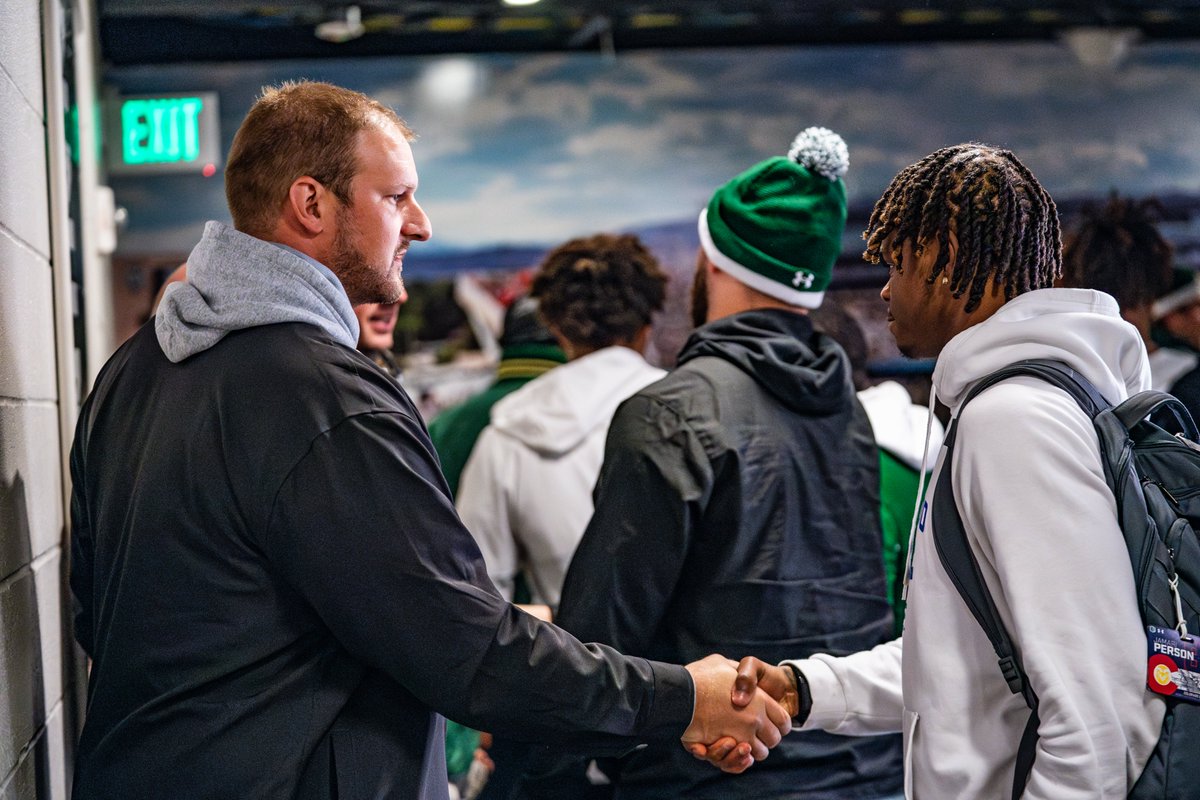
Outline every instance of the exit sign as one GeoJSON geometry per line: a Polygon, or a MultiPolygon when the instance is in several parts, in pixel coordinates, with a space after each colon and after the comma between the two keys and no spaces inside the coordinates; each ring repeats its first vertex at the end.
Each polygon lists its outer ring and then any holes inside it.
{"type": "Polygon", "coordinates": [[[212,175],[220,159],[217,104],[217,96],[214,91],[164,96],[130,96],[116,98],[109,103],[109,171],[118,174],[141,174],[191,172],[212,175]]]}

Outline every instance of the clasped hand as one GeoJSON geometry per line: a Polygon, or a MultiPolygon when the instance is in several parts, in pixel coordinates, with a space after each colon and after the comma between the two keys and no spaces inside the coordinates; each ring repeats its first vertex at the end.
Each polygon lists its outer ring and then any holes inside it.
{"type": "Polygon", "coordinates": [[[768,754],[791,729],[793,717],[799,712],[799,702],[795,682],[790,669],[773,666],[752,657],[744,658],[740,664],[718,655],[712,655],[686,666],[696,686],[696,704],[692,722],[681,738],[686,749],[699,759],[708,761],[726,772],[741,773],[768,754]]]}
{"type": "MultiPolygon", "coordinates": [[[[681,738],[686,749],[699,759],[707,760],[727,772],[740,773],[757,761],[766,758],[769,752],[791,730],[794,705],[789,709],[778,702],[785,699],[785,692],[780,691],[777,700],[769,691],[777,688],[771,678],[763,682],[757,673],[740,674],[738,663],[718,655],[711,655],[686,666],[693,679],[696,699],[693,719],[681,738]]],[[[743,659],[749,670],[770,667],[755,659],[743,659]]],[[[793,685],[792,698],[794,704],[795,695],[793,685]]]]}

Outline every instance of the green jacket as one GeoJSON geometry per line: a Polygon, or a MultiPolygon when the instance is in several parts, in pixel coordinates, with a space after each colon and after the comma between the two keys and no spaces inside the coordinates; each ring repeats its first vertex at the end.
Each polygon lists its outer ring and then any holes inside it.
{"type": "Polygon", "coordinates": [[[495,382],[481,393],[456,406],[444,410],[429,424],[428,431],[442,464],[442,468],[452,492],[456,496],[461,475],[475,443],[483,429],[488,425],[492,406],[503,397],[557,365],[565,362],[565,356],[557,346],[541,344],[521,344],[508,346],[503,350],[495,382]]]}

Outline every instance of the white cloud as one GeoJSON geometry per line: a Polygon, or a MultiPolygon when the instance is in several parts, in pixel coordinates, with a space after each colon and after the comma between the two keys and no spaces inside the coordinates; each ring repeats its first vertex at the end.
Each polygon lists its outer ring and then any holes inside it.
{"type": "Polygon", "coordinates": [[[512,173],[496,174],[465,197],[453,199],[430,199],[423,204],[433,223],[436,241],[440,229],[453,237],[453,246],[475,247],[500,243],[553,243],[574,236],[601,231],[616,231],[650,223],[679,220],[692,216],[716,184],[687,173],[674,174],[665,169],[633,182],[625,171],[579,168],[564,164],[554,168],[555,180],[546,180],[544,175],[531,187],[512,173]]]}

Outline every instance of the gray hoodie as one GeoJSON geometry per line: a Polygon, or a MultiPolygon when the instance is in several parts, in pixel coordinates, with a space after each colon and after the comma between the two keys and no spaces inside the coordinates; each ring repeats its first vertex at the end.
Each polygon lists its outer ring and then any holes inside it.
{"type": "Polygon", "coordinates": [[[301,322],[317,326],[336,341],[352,349],[358,344],[359,324],[341,282],[326,266],[291,248],[257,239],[216,221],[208,221],[202,237],[188,258],[187,280],[168,286],[156,316],[155,327],[158,341],[169,360],[177,363],[216,344],[231,331],[284,322],[301,322]]]}

